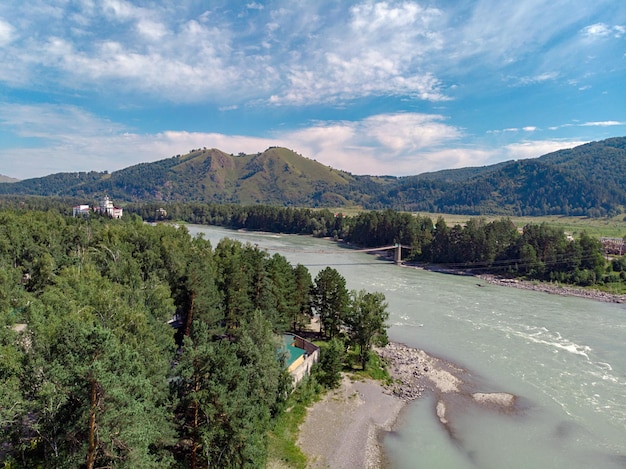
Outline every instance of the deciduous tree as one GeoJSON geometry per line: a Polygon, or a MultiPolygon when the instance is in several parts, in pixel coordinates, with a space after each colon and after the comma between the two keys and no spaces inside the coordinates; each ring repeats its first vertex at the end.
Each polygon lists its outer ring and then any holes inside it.
{"type": "Polygon", "coordinates": [[[358,291],[351,291],[351,305],[346,322],[350,339],[359,349],[359,357],[363,368],[365,368],[373,344],[377,343],[383,345],[387,343],[387,333],[386,331],[389,326],[386,322],[389,316],[384,294],[379,292],[369,293],[364,290],[358,291]]]}
{"type": "Polygon", "coordinates": [[[313,305],[316,312],[319,315],[322,332],[325,336],[332,339],[338,334],[347,314],[349,306],[350,299],[345,280],[335,268],[327,267],[318,273],[315,279],[315,285],[313,291],[313,305]]]}

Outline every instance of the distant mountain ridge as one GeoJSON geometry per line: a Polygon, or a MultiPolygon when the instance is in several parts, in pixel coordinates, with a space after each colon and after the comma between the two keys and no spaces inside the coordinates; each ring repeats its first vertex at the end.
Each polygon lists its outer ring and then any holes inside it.
{"type": "Polygon", "coordinates": [[[626,200],[626,138],[619,137],[586,144],[570,149],[560,150],[537,158],[505,162],[479,168],[465,168],[402,178],[398,192],[398,203],[408,209],[438,211],[445,213],[478,214],[484,213],[510,215],[579,215],[602,216],[624,212],[626,200]]]}
{"type": "Polygon", "coordinates": [[[538,158],[504,162],[489,166],[454,169],[403,177],[360,176],[334,169],[285,148],[271,147],[260,153],[232,155],[216,149],[195,149],[184,155],[179,155],[151,163],[142,163],[112,173],[102,172],[63,173],[11,183],[0,183],[0,194],[9,194],[95,198],[105,193],[119,202],[144,201],[175,201],[333,207],[360,206],[370,209],[390,208],[404,210],[467,214],[536,215],[552,214],[601,216],[623,212],[626,205],[626,137],[617,137],[551,153],[538,158]]]}
{"type": "Polygon", "coordinates": [[[0,183],[9,183],[18,182],[19,180],[20,179],[11,178],[11,177],[0,174],[0,183]]]}

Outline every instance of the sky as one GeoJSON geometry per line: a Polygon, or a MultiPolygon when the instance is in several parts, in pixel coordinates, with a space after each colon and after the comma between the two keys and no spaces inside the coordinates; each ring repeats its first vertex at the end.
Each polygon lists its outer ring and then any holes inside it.
{"type": "Polygon", "coordinates": [[[283,146],[332,167],[359,174],[404,176],[451,168],[488,165],[507,160],[537,157],[552,151],[626,134],[626,3],[622,0],[516,0],[335,1],[317,0],[238,1],[234,0],[27,0],[1,0],[0,5],[0,173],[20,180],[62,172],[118,170],[139,163],[159,160],[200,148],[217,148],[228,153],[257,153],[271,146],[283,146]]]}

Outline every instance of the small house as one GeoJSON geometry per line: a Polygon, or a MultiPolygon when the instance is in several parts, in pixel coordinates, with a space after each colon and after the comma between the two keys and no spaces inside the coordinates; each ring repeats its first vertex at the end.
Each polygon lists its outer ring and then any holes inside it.
{"type": "Polygon", "coordinates": [[[287,370],[292,376],[294,381],[294,385],[298,383],[306,376],[310,374],[312,366],[319,361],[320,350],[319,347],[301,337],[294,334],[283,334],[284,349],[287,360],[287,370]]]}

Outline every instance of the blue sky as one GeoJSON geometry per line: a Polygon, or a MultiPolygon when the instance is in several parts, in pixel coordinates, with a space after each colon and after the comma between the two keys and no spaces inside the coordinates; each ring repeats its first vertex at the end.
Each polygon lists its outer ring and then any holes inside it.
{"type": "Polygon", "coordinates": [[[535,157],[557,149],[626,134],[626,4],[621,0],[516,0],[341,1],[309,0],[269,1],[29,0],[0,1],[0,173],[22,179],[60,172],[117,170],[140,162],[154,161],[202,147],[218,148],[229,153],[254,153],[275,145],[288,147],[307,157],[356,174],[409,175],[442,169],[486,165],[506,160],[535,157]]]}

